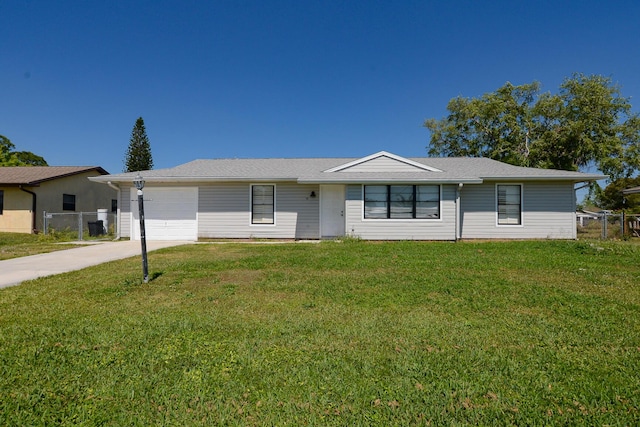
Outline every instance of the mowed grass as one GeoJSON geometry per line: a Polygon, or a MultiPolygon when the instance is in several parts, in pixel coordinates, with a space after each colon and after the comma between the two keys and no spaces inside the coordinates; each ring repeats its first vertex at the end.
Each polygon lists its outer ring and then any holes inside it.
{"type": "Polygon", "coordinates": [[[69,246],[60,243],[72,241],[74,237],[69,233],[59,233],[46,235],[40,234],[10,233],[0,232],[0,260],[39,254],[60,250],[69,249],[69,246]]]}
{"type": "Polygon", "coordinates": [[[313,244],[206,244],[167,249],[149,254],[151,283],[141,284],[140,258],[129,259],[0,290],[0,425],[229,425],[236,426],[362,425],[637,425],[640,421],[640,246],[627,242],[410,242],[384,243],[350,241],[313,244]]]}

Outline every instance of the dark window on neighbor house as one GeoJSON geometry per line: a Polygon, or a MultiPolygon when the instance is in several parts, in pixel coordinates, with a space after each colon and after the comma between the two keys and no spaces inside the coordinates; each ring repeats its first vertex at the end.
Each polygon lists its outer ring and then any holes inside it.
{"type": "Polygon", "coordinates": [[[111,212],[117,212],[117,199],[112,199],[111,202],[111,212]]]}
{"type": "Polygon", "coordinates": [[[518,184],[513,185],[497,185],[496,194],[497,192],[497,221],[498,225],[522,225],[522,186],[518,184]]]}
{"type": "Polygon", "coordinates": [[[364,188],[364,219],[440,219],[440,185],[366,185],[364,188]]]}
{"type": "Polygon", "coordinates": [[[4,214],[3,213],[3,204],[4,194],[4,190],[0,190],[0,215],[4,214]]]}
{"type": "Polygon", "coordinates": [[[275,224],[274,206],[275,186],[273,185],[251,185],[251,224],[275,224]]]}
{"type": "Polygon", "coordinates": [[[74,195],[67,194],[63,194],[63,210],[66,211],[75,211],[76,209],[76,196],[74,195]]]}

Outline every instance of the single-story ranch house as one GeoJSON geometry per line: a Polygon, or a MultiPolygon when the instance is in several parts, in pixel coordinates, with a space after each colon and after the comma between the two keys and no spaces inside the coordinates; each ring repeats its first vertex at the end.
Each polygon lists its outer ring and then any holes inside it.
{"type": "MultiPolygon", "coordinates": [[[[229,159],[197,160],[172,168],[139,172],[144,180],[145,231],[148,239],[196,240],[200,238],[240,238],[319,239],[351,236],[363,239],[386,240],[537,239],[576,239],[576,205],[574,184],[606,178],[601,175],[567,171],[519,167],[484,158],[404,158],[385,151],[357,159],[331,158],[283,159],[229,159]]],[[[140,233],[136,190],[132,182],[138,172],[93,177],[89,179],[118,188],[119,236],[139,239],[140,233]]]]}
{"type": "Polygon", "coordinates": [[[107,209],[114,205],[117,193],[114,189],[88,181],[88,177],[99,176],[109,174],[103,168],[95,166],[36,166],[6,167],[2,166],[0,170],[0,231],[8,232],[30,233],[43,229],[43,212],[63,213],[68,212],[94,212],[102,208],[107,209]]]}

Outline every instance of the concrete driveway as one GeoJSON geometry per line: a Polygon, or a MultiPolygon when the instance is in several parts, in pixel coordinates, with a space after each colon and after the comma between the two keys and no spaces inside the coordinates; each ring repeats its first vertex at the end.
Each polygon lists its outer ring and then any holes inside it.
{"type": "MultiPolygon", "coordinates": [[[[108,242],[79,246],[74,246],[69,249],[43,254],[5,260],[0,261],[0,288],[17,285],[24,281],[81,269],[111,261],[136,256],[141,256],[141,241],[120,241],[118,242],[108,242]]],[[[163,248],[193,243],[182,241],[147,241],[147,252],[163,248]]]]}

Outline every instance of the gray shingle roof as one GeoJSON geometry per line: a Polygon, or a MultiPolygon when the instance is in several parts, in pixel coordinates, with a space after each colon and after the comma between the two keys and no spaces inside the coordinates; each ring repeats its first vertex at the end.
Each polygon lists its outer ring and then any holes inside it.
{"type": "Polygon", "coordinates": [[[94,170],[104,175],[109,173],[100,167],[92,166],[24,166],[22,167],[0,167],[0,185],[37,185],[43,182],[74,175],[94,170]]]}
{"type": "MultiPolygon", "coordinates": [[[[171,168],[146,171],[141,173],[147,182],[209,182],[232,181],[296,181],[302,183],[346,183],[391,182],[480,183],[484,180],[502,180],[507,179],[530,180],[561,180],[579,182],[607,178],[602,175],[558,170],[530,168],[514,166],[486,158],[410,158],[409,160],[440,170],[435,172],[426,170],[411,172],[351,172],[346,171],[324,172],[329,169],[359,160],[356,158],[273,158],[269,159],[225,159],[197,160],[171,168]]],[[[91,178],[95,181],[106,182],[131,182],[138,172],[91,178]]]]}

